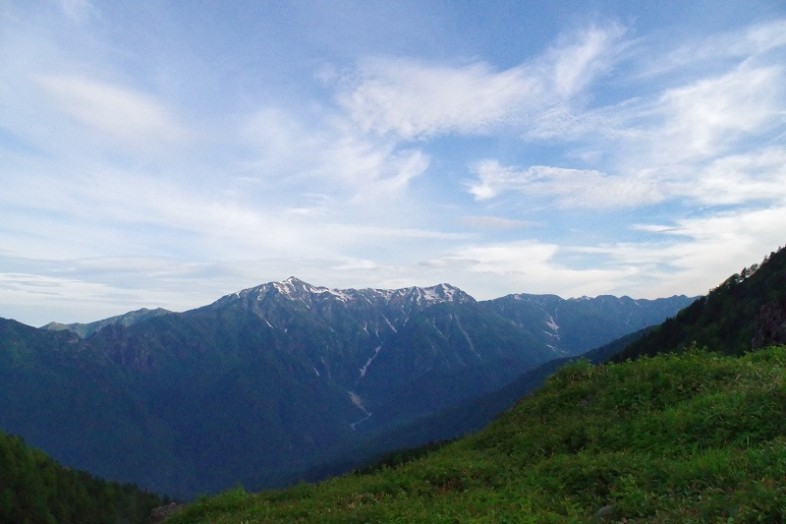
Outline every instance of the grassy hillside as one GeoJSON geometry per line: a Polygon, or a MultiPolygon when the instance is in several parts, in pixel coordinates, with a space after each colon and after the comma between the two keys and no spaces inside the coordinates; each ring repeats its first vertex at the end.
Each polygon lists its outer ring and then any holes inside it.
{"type": "Polygon", "coordinates": [[[786,518],[786,347],[777,347],[737,357],[692,349],[678,355],[660,355],[629,362],[595,366],[583,361],[566,366],[549,379],[541,390],[530,396],[478,434],[394,465],[386,464],[369,473],[349,475],[316,485],[300,485],[286,490],[248,494],[239,489],[199,501],[171,519],[171,523],[334,522],[519,522],[548,523],[608,521],[631,522],[783,522],[786,518]]]}
{"type": "Polygon", "coordinates": [[[81,524],[134,523],[144,523],[148,521],[152,509],[163,504],[163,500],[156,495],[139,491],[135,486],[102,481],[86,473],[64,468],[40,451],[29,447],[18,437],[7,435],[0,432],[0,522],[6,523],[29,524],[47,523],[58,524],[77,523],[81,524]]]}

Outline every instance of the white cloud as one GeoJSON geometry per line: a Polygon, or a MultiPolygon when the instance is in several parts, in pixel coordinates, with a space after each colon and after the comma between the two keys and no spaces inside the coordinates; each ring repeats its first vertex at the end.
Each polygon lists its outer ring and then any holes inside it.
{"type": "Polygon", "coordinates": [[[665,52],[655,52],[637,64],[641,66],[641,77],[650,78],[662,75],[675,74],[682,75],[695,68],[702,70],[724,61],[739,59],[747,60],[758,59],[776,49],[786,46],[786,20],[777,19],[713,35],[697,34],[692,41],[681,43],[673,47],[669,44],[669,49],[665,52]]]}
{"type": "Polygon", "coordinates": [[[321,114],[316,117],[297,115],[275,108],[263,108],[250,117],[242,130],[242,138],[252,149],[252,160],[248,167],[264,179],[283,181],[295,186],[299,183],[304,185],[321,184],[325,191],[338,191],[344,196],[348,191],[354,204],[362,204],[383,196],[389,198],[402,195],[412,180],[426,172],[430,163],[429,157],[420,149],[398,147],[394,141],[382,138],[364,136],[338,116],[321,114]]]}
{"type": "Polygon", "coordinates": [[[13,304],[16,310],[24,313],[24,317],[34,325],[39,326],[54,320],[69,322],[76,321],[88,322],[127,312],[131,309],[149,307],[154,303],[174,307],[182,305],[175,289],[163,291],[160,285],[156,288],[142,287],[136,289],[69,277],[36,274],[0,272],[0,294],[4,304],[13,304]],[[61,318],[63,309],[69,310],[69,318],[61,318]]]}
{"type": "Polygon", "coordinates": [[[287,24],[278,27],[292,45],[291,60],[270,59],[252,50],[273,49],[264,31],[221,32],[239,21],[220,10],[202,11],[203,19],[223,22],[172,35],[157,34],[148,26],[179,28],[178,7],[134,10],[80,0],[63,0],[42,4],[21,3],[0,20],[0,164],[4,165],[0,193],[1,297],[4,308],[41,303],[29,298],[42,291],[85,297],[90,320],[139,305],[197,306],[233,290],[294,274],[325,286],[393,287],[449,281],[484,299],[515,291],[554,292],[567,296],[608,293],[655,296],[677,292],[702,292],[783,242],[786,163],[784,140],[786,20],[776,20],[709,36],[704,25],[691,26],[692,42],[665,41],[670,28],[643,34],[610,22],[563,34],[551,43],[527,34],[510,46],[457,33],[427,52],[402,55],[406,45],[343,48],[299,47],[306,39],[287,24]],[[195,39],[214,35],[216,45],[195,39]]]}
{"type": "Polygon", "coordinates": [[[182,142],[188,134],[184,127],[178,124],[169,111],[152,97],[122,86],[114,85],[75,75],[49,75],[39,75],[38,81],[48,95],[55,109],[67,115],[96,135],[112,137],[119,145],[158,149],[182,142]]]}
{"type": "Polygon", "coordinates": [[[366,259],[346,259],[339,262],[334,268],[335,270],[344,271],[367,271],[376,269],[380,266],[376,262],[366,259]]]}
{"type": "Polygon", "coordinates": [[[645,98],[583,113],[549,114],[533,131],[541,139],[558,140],[567,137],[581,144],[573,156],[580,162],[597,168],[575,169],[553,166],[505,167],[495,160],[477,161],[468,167],[477,178],[467,186],[477,200],[488,200],[510,190],[533,198],[546,197],[564,207],[593,207],[600,208],[633,207],[684,198],[706,205],[725,205],[783,198],[783,149],[772,145],[782,139],[786,104],[784,69],[776,66],[753,67],[743,64],[720,74],[694,79],[645,98]]]}
{"type": "MultiPolygon", "coordinates": [[[[615,152],[640,159],[642,163],[665,164],[705,158],[728,149],[735,141],[769,129],[783,120],[783,68],[778,65],[755,65],[743,63],[703,72],[697,75],[687,74],[671,79],[666,85],[636,86],[644,92],[622,98],[614,98],[611,104],[591,107],[571,106],[555,106],[537,115],[532,126],[524,130],[523,139],[555,143],[573,143],[606,151],[606,158],[615,152]]],[[[589,86],[588,90],[598,89],[602,86],[589,86]]]]}
{"type": "Polygon", "coordinates": [[[367,132],[383,135],[391,134],[405,140],[421,139],[445,133],[484,134],[505,125],[526,126],[555,106],[567,103],[599,75],[609,70],[622,46],[621,39],[625,31],[618,24],[604,28],[594,28],[563,38],[544,55],[524,64],[497,72],[488,63],[478,62],[455,66],[427,63],[413,60],[380,58],[363,62],[354,78],[346,78],[337,100],[360,128],[367,132]]]}
{"type": "Polygon", "coordinates": [[[662,200],[663,196],[657,186],[645,180],[632,177],[610,176],[595,170],[585,170],[543,166],[532,166],[523,170],[508,166],[502,166],[496,161],[488,160],[475,163],[470,169],[478,178],[477,182],[469,185],[468,190],[479,200],[489,199],[505,191],[515,191],[534,198],[548,198],[565,207],[582,207],[603,208],[626,207],[652,203],[662,200]]]}
{"type": "Polygon", "coordinates": [[[308,128],[299,121],[299,119],[280,108],[274,107],[264,107],[257,110],[245,120],[240,131],[240,139],[253,149],[254,167],[261,167],[268,172],[264,173],[272,177],[277,177],[292,164],[301,168],[305,162],[313,162],[313,154],[324,148],[327,139],[317,130],[308,128]],[[305,155],[308,150],[311,154],[305,155]]]}
{"type": "Polygon", "coordinates": [[[555,244],[542,243],[534,241],[519,241],[515,242],[467,246],[430,260],[429,264],[446,272],[463,272],[504,279],[507,293],[523,291],[535,293],[554,293],[566,296],[596,295],[618,287],[619,283],[636,271],[631,267],[620,266],[609,268],[573,268],[561,263],[557,260],[563,248],[555,244]]]}
{"type": "Polygon", "coordinates": [[[661,164],[676,163],[709,157],[725,151],[733,144],[764,130],[778,123],[782,123],[784,74],[781,67],[761,67],[753,68],[744,66],[719,76],[702,79],[687,85],[668,90],[659,99],[655,111],[663,118],[663,123],[643,138],[651,140],[661,152],[652,154],[661,164]]]}
{"type": "Polygon", "coordinates": [[[468,216],[461,219],[462,223],[472,227],[496,230],[504,230],[527,229],[534,227],[534,223],[526,221],[498,216],[468,216]]]}
{"type": "Polygon", "coordinates": [[[627,31],[620,25],[613,24],[605,28],[592,27],[582,32],[561,38],[557,45],[545,56],[546,69],[553,69],[553,84],[558,92],[563,98],[567,99],[584,90],[588,84],[602,74],[607,73],[626,46],[620,41],[627,31]]]}
{"type": "Polygon", "coordinates": [[[500,274],[510,274],[531,272],[535,273],[552,259],[559,249],[557,245],[532,242],[515,242],[517,243],[491,245],[473,246],[467,247],[444,257],[435,263],[459,263],[467,266],[470,271],[483,272],[490,272],[500,274]]]}
{"type": "Polygon", "coordinates": [[[642,277],[631,282],[642,295],[651,297],[664,296],[677,290],[681,293],[692,295],[704,294],[732,274],[760,260],[766,254],[783,244],[783,232],[786,227],[786,207],[780,205],[774,207],[718,213],[704,217],[676,219],[673,224],[641,224],[634,226],[640,230],[660,235],[649,242],[617,243],[600,246],[578,246],[574,248],[577,252],[608,256],[609,263],[640,268],[642,277]]]}
{"type": "Polygon", "coordinates": [[[446,252],[429,260],[428,265],[442,274],[455,275],[455,281],[488,282],[488,287],[501,289],[500,293],[522,291],[537,293],[554,293],[565,297],[611,293],[644,298],[656,298],[678,293],[696,296],[704,294],[734,273],[754,263],[783,243],[783,232],[786,225],[786,207],[778,206],[766,209],[730,212],[698,218],[676,220],[672,225],[637,225],[637,229],[655,234],[647,241],[621,242],[597,245],[576,245],[522,241],[469,245],[446,252]]]}
{"type": "MultiPolygon", "coordinates": [[[[757,209],[741,209],[698,218],[685,218],[675,221],[675,228],[665,233],[669,235],[690,239],[691,243],[696,245],[705,244],[702,250],[710,257],[718,256],[720,252],[727,255],[741,255],[747,251],[756,257],[756,246],[777,246],[782,242],[784,226],[786,226],[786,207],[782,205],[757,209]],[[711,245],[707,243],[718,243],[711,245]]],[[[762,256],[768,249],[763,248],[762,256]]]]}
{"type": "Polygon", "coordinates": [[[780,147],[769,147],[752,153],[722,157],[712,162],[699,172],[694,180],[686,182],[680,189],[687,195],[699,203],[713,205],[738,205],[759,202],[786,202],[786,150],[780,147]]]}
{"type": "Polygon", "coordinates": [[[448,132],[481,133],[511,118],[529,100],[542,99],[547,94],[538,78],[530,78],[521,67],[495,73],[485,64],[479,63],[458,67],[451,67],[427,64],[402,59],[394,60],[379,59],[363,65],[357,83],[339,94],[339,103],[346,109],[350,116],[364,131],[384,135],[390,133],[407,140],[448,132]]]}

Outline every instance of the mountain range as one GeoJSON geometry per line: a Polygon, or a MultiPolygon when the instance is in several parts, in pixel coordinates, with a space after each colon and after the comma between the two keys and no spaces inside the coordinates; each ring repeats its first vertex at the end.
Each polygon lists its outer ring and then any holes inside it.
{"type": "MultiPolygon", "coordinates": [[[[87,325],[48,325],[38,329],[0,318],[0,429],[20,435],[67,466],[81,468],[104,478],[135,483],[149,490],[185,498],[239,484],[256,489],[293,483],[329,460],[357,463],[367,454],[424,442],[407,433],[407,429],[498,390],[553,359],[575,356],[620,337],[661,322],[694,300],[683,296],[656,300],[604,297],[565,300],[555,296],[517,294],[482,302],[447,283],[425,288],[339,290],[317,287],[292,277],[227,295],[212,304],[182,313],[145,309],[87,325]]],[[[429,432],[427,439],[450,437],[473,428],[469,421],[456,420],[448,433],[429,432]]]]}
{"type": "Polygon", "coordinates": [[[319,484],[301,484],[284,490],[249,493],[239,488],[195,502],[176,512],[167,523],[289,522],[693,522],[783,522],[786,518],[786,418],[782,415],[786,399],[786,250],[782,249],[730,278],[662,324],[635,332],[580,356],[555,359],[531,370],[501,390],[440,414],[432,423],[450,425],[459,417],[482,417],[481,411],[501,409],[509,402],[516,404],[476,433],[453,441],[390,454],[374,465],[319,484]],[[537,391],[520,398],[523,390],[551,375],[537,391]]]}

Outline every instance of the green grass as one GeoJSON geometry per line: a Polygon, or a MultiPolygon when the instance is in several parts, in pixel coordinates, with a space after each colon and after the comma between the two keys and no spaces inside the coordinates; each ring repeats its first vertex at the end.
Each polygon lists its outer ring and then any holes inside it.
{"type": "Polygon", "coordinates": [[[735,358],[699,350],[595,367],[583,362],[572,364],[551,377],[543,388],[520,403],[481,432],[395,466],[382,465],[370,473],[352,474],[315,485],[303,484],[284,490],[250,494],[238,489],[196,502],[168,521],[174,523],[314,522],[325,523],[423,522],[446,523],[549,523],[594,522],[597,510],[606,507],[606,522],[732,523],[779,522],[786,520],[786,348],[778,347],[735,358]]]}

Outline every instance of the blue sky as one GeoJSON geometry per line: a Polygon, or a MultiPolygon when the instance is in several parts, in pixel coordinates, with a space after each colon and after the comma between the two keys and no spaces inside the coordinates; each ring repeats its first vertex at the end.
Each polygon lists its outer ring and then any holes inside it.
{"type": "Polygon", "coordinates": [[[518,292],[559,294],[564,297],[609,294],[647,298],[702,293],[786,243],[786,8],[782,0],[663,2],[432,2],[414,1],[168,2],[12,1],[0,5],[0,316],[30,323],[90,321],[142,307],[193,308],[236,290],[293,276],[330,288],[367,287],[390,288],[451,282],[481,300],[518,292]]]}

